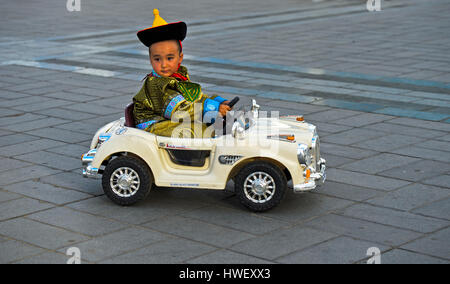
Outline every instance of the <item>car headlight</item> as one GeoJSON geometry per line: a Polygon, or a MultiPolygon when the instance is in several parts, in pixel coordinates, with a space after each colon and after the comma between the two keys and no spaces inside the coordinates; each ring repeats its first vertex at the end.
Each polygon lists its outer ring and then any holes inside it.
{"type": "Polygon", "coordinates": [[[300,164],[305,164],[303,165],[309,166],[311,163],[311,156],[309,147],[305,144],[298,144],[297,153],[298,160],[300,164]]]}

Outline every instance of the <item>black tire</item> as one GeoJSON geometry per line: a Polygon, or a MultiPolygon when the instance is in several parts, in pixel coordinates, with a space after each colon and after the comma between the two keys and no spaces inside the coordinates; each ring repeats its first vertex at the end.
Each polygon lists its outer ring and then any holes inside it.
{"type": "Polygon", "coordinates": [[[102,180],[102,184],[104,192],[111,200],[117,204],[125,206],[131,205],[147,197],[153,185],[153,177],[147,165],[139,159],[131,156],[121,156],[110,161],[103,172],[102,180]]]}
{"type": "Polygon", "coordinates": [[[271,209],[279,204],[284,197],[287,189],[287,184],[286,177],[283,172],[275,165],[265,162],[254,162],[244,167],[236,177],[235,180],[235,192],[242,204],[249,209],[255,212],[262,212],[271,209]]]}

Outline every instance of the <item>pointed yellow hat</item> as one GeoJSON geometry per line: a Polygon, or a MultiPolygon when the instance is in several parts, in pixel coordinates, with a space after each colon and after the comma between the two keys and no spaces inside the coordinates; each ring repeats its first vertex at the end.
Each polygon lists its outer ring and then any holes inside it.
{"type": "Polygon", "coordinates": [[[149,47],[154,43],[161,41],[170,40],[172,39],[182,41],[186,36],[187,29],[187,25],[183,22],[167,23],[159,14],[158,8],[153,10],[154,18],[152,27],[139,31],[137,35],[140,41],[145,45],[149,47]]]}
{"type": "Polygon", "coordinates": [[[153,9],[154,19],[152,27],[156,27],[169,24],[159,15],[159,10],[157,9],[153,9]]]}

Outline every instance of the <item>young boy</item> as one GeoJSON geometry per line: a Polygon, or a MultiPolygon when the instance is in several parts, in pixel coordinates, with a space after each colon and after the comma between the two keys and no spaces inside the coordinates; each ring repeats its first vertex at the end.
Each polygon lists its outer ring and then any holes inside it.
{"type": "Polygon", "coordinates": [[[202,93],[201,86],[190,81],[187,68],[181,65],[183,58],[182,46],[181,42],[186,36],[187,25],[183,22],[167,23],[161,18],[157,9],[155,9],[153,27],[139,31],[137,35],[141,42],[149,48],[150,62],[153,68],[152,73],[148,74],[142,88],[133,98],[134,106],[134,116],[136,127],[161,136],[180,136],[178,132],[183,129],[184,135],[192,138],[211,137],[213,133],[204,134],[207,125],[201,122],[209,123],[214,121],[218,113],[223,116],[232,109],[228,106],[226,100],[218,96],[209,97],[202,93]],[[186,121],[191,122],[186,125],[186,121]]]}

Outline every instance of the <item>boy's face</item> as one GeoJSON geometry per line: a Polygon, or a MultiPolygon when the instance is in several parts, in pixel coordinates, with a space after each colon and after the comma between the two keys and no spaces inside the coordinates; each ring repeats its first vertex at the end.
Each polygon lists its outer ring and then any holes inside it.
{"type": "Polygon", "coordinates": [[[163,77],[168,77],[175,73],[178,69],[183,59],[183,53],[180,51],[178,43],[174,40],[166,40],[168,41],[163,41],[152,44],[149,49],[150,61],[154,71],[159,75],[163,77]]]}

